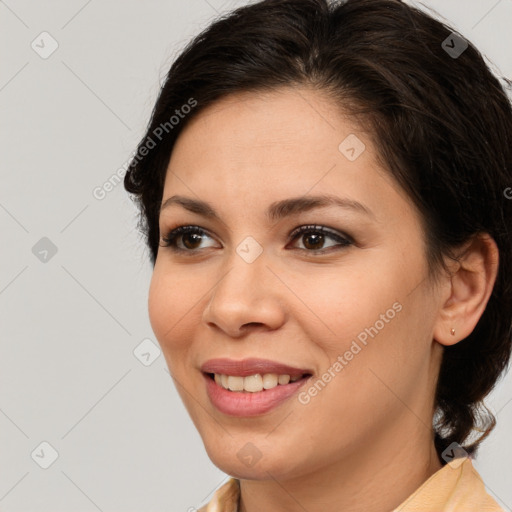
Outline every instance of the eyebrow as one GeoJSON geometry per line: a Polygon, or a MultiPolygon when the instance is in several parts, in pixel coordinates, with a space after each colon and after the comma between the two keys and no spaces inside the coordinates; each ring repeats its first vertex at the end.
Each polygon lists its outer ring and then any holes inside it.
{"type": "MultiPolygon", "coordinates": [[[[337,206],[345,209],[349,209],[373,217],[375,217],[372,211],[360,202],[350,199],[328,194],[323,195],[295,197],[277,201],[271,204],[266,211],[266,216],[269,221],[275,221],[315,209],[330,206],[337,206]]],[[[160,212],[174,204],[179,205],[191,212],[213,220],[221,221],[220,217],[213,207],[208,202],[177,195],[173,195],[161,203],[160,212]]]]}

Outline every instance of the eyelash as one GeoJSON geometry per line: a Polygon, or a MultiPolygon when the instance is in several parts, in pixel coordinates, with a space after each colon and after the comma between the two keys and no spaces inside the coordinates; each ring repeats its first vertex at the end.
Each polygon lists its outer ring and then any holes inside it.
{"type": "MultiPolygon", "coordinates": [[[[338,247],[332,246],[325,249],[311,250],[299,248],[299,250],[312,254],[323,254],[327,252],[331,252],[332,249],[339,250],[351,245],[355,242],[348,236],[338,234],[322,226],[314,225],[304,225],[294,230],[290,235],[290,241],[294,241],[307,233],[320,233],[335,240],[339,243],[338,247]]],[[[181,236],[187,234],[197,234],[210,236],[206,231],[198,226],[190,225],[184,225],[169,231],[167,235],[162,237],[161,240],[163,242],[162,247],[167,247],[173,251],[192,256],[198,253],[199,249],[183,249],[176,246],[176,239],[181,236]]]]}

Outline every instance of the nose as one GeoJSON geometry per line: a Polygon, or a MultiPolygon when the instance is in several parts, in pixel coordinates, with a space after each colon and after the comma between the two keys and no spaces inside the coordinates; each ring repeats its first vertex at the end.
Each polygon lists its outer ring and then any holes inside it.
{"type": "Polygon", "coordinates": [[[247,262],[234,251],[233,255],[222,269],[221,274],[212,290],[210,299],[203,312],[202,319],[210,328],[219,329],[232,338],[239,338],[255,329],[266,330],[273,330],[279,328],[285,320],[284,299],[283,295],[286,289],[270,268],[263,252],[255,261],[247,262]]]}

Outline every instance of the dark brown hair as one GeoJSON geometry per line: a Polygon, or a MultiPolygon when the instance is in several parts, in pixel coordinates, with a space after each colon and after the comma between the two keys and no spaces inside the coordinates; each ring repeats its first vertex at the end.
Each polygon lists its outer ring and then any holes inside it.
{"type": "Polygon", "coordinates": [[[238,9],[213,23],[185,47],[169,71],[152,114],[151,121],[125,176],[125,189],[134,195],[141,212],[139,225],[155,264],[159,242],[159,213],[167,167],[175,141],[188,121],[214,102],[234,92],[268,90],[284,86],[310,86],[324,92],[370,131],[382,162],[415,203],[423,219],[428,247],[426,254],[431,272],[439,270],[444,256],[479,233],[489,233],[496,241],[500,254],[498,277],[486,308],[473,333],[453,346],[445,347],[435,398],[435,443],[439,454],[454,441],[473,454],[496,422],[482,402],[509,363],[512,333],[512,201],[504,196],[512,185],[512,108],[504,88],[488,68],[478,50],[447,25],[399,0],[350,0],[338,3],[321,0],[265,0],[238,9]],[[190,112],[176,123],[168,121],[176,112],[190,112]],[[469,443],[475,428],[484,434],[469,443]],[[458,56],[449,49],[462,50],[458,56]]]}

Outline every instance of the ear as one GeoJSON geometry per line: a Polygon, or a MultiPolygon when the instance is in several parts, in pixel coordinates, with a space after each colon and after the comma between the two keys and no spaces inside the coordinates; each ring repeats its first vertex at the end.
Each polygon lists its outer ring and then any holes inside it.
{"type": "Polygon", "coordinates": [[[447,346],[456,344],[471,334],[477,324],[485,309],[494,286],[499,266],[499,252],[495,241],[489,234],[478,234],[459,251],[456,263],[450,262],[453,271],[448,278],[441,297],[441,308],[434,327],[434,339],[441,344],[447,346]]]}

